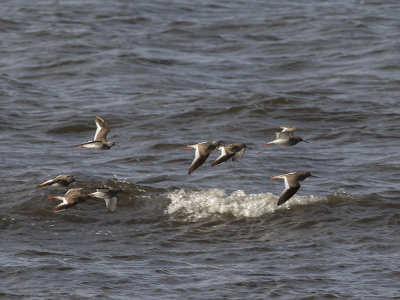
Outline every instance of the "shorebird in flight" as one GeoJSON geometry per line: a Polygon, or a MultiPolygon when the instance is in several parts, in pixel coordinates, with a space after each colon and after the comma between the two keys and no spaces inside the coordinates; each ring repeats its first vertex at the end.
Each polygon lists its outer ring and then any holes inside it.
{"type": "Polygon", "coordinates": [[[300,137],[296,136],[294,136],[294,132],[299,128],[295,127],[279,126],[282,130],[281,132],[277,132],[276,135],[276,139],[268,143],[263,144],[266,145],[274,145],[291,146],[295,145],[299,142],[303,141],[308,143],[309,142],[304,140],[300,137]]]}
{"type": "Polygon", "coordinates": [[[75,181],[74,177],[71,175],[59,175],[52,179],[48,180],[42,183],[37,185],[38,189],[39,188],[47,186],[65,187],[75,181]]]}
{"type": "Polygon", "coordinates": [[[113,142],[108,142],[106,138],[107,134],[111,131],[107,123],[101,118],[95,115],[94,119],[97,127],[95,135],[93,141],[89,141],[85,143],[78,145],[81,148],[87,148],[101,150],[107,150],[116,144],[113,142]]]}
{"type": "Polygon", "coordinates": [[[235,143],[231,144],[225,145],[220,145],[218,149],[221,153],[219,157],[212,163],[212,167],[226,161],[232,158],[232,161],[235,161],[242,157],[248,147],[243,143],[235,143]]]}
{"type": "Polygon", "coordinates": [[[95,192],[88,194],[89,197],[94,198],[99,198],[104,200],[107,208],[110,212],[114,212],[116,209],[118,201],[118,194],[124,191],[120,190],[116,190],[106,187],[104,188],[97,188],[95,192]]]}
{"type": "Polygon", "coordinates": [[[278,207],[279,206],[281,205],[287,201],[299,190],[300,186],[300,182],[301,182],[308,177],[317,177],[310,174],[312,173],[308,172],[293,172],[286,174],[280,175],[270,178],[270,180],[273,180],[284,179],[285,184],[285,188],[282,193],[277,203],[278,207]]]}
{"type": "Polygon", "coordinates": [[[204,142],[192,145],[188,145],[185,149],[187,150],[191,149],[195,149],[195,157],[189,169],[188,174],[190,174],[193,172],[203,164],[206,160],[210,154],[216,152],[218,148],[222,143],[223,142],[217,141],[207,141],[209,142],[204,142]]]}
{"type": "Polygon", "coordinates": [[[59,200],[63,202],[59,204],[57,206],[53,208],[52,212],[57,212],[62,211],[68,208],[86,200],[88,197],[88,195],[82,192],[83,188],[74,188],[76,189],[71,189],[67,191],[64,195],[65,196],[48,197],[48,199],[55,200],[59,200]]]}

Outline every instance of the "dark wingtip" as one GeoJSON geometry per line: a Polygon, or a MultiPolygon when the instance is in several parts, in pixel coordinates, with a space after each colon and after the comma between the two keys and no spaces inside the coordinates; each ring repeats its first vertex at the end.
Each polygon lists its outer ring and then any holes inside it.
{"type": "Polygon", "coordinates": [[[279,206],[285,203],[287,200],[281,200],[281,199],[277,202],[277,206],[279,206]]]}
{"type": "Polygon", "coordinates": [[[60,212],[64,210],[66,210],[66,208],[64,207],[56,207],[52,209],[52,212],[60,212]]]}

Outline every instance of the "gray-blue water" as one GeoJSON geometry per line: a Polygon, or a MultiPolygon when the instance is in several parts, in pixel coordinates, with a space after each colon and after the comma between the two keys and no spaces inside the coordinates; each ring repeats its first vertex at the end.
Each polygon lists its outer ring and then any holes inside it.
{"type": "Polygon", "coordinates": [[[0,154],[1,159],[0,218],[0,297],[7,299],[217,299],[370,299],[399,297],[400,156],[399,152],[400,124],[400,73],[399,69],[400,5],[397,1],[183,1],[94,1],[35,1],[7,0],[2,2],[0,16],[0,154]],[[123,189],[116,212],[110,214],[102,201],[91,200],[59,213],[50,212],[56,203],[47,197],[65,194],[65,188],[48,187],[37,189],[36,185],[59,174],[73,174],[77,182],[72,186],[90,188],[106,185],[123,189]],[[188,177],[187,173],[195,152],[182,149],[188,145],[209,140],[246,143],[250,148],[240,160],[210,167],[217,154],[212,154],[205,164],[188,177]],[[297,194],[280,208],[275,204],[284,187],[283,182],[268,180],[273,176],[304,169],[319,177],[306,179],[297,194]],[[93,117],[100,115],[112,127],[107,139],[120,145],[107,151],[84,150],[73,146],[92,139],[96,128],[93,117]],[[281,125],[298,126],[296,134],[311,143],[300,143],[292,147],[262,146],[274,138],[281,125]]]}

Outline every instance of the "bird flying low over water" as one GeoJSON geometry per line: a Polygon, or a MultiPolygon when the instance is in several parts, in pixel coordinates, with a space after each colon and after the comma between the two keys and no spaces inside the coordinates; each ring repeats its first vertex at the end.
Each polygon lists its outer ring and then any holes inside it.
{"type": "Polygon", "coordinates": [[[307,178],[308,177],[316,177],[318,176],[314,176],[309,172],[294,172],[286,174],[280,175],[270,178],[270,180],[273,180],[284,179],[285,184],[285,188],[278,201],[277,203],[278,207],[287,201],[299,190],[300,186],[300,182],[307,178]]]}
{"type": "Polygon", "coordinates": [[[106,138],[107,134],[111,131],[107,123],[101,118],[95,115],[94,119],[97,127],[95,135],[93,141],[89,141],[85,143],[78,145],[81,148],[87,148],[101,150],[107,150],[116,144],[113,142],[108,142],[106,138]]]}
{"type": "Polygon", "coordinates": [[[89,194],[88,195],[89,197],[94,198],[99,198],[104,200],[107,208],[110,212],[114,212],[116,209],[118,201],[118,194],[124,191],[120,190],[115,190],[107,187],[105,188],[99,188],[95,190],[97,191],[89,194]]]}
{"type": "Polygon", "coordinates": [[[248,147],[243,143],[235,143],[231,144],[225,145],[220,145],[218,149],[221,153],[219,157],[212,163],[212,167],[226,161],[232,158],[232,161],[235,161],[242,157],[248,147]]]}
{"type": "Polygon", "coordinates": [[[294,131],[296,131],[298,127],[279,126],[283,130],[280,132],[275,133],[276,135],[276,139],[268,143],[263,144],[266,145],[274,145],[291,146],[295,145],[299,142],[303,141],[308,143],[309,142],[304,140],[300,137],[296,136],[294,136],[294,131]]]}
{"type": "Polygon", "coordinates": [[[218,148],[222,143],[223,142],[217,141],[207,141],[209,142],[204,142],[187,146],[185,149],[187,150],[191,149],[195,149],[195,157],[192,163],[188,172],[189,175],[193,172],[203,164],[206,160],[210,154],[216,152],[218,148]]]}
{"type": "Polygon", "coordinates": [[[52,179],[48,180],[42,183],[37,186],[39,188],[47,186],[51,186],[64,187],[68,186],[71,183],[75,181],[74,177],[71,175],[59,175],[52,179]]]}
{"type": "Polygon", "coordinates": [[[63,202],[59,204],[57,206],[53,208],[52,212],[57,212],[62,211],[68,208],[86,200],[88,197],[88,195],[82,192],[83,188],[74,188],[76,189],[71,189],[67,191],[64,195],[65,196],[48,197],[48,199],[55,200],[59,200],[63,202]]]}

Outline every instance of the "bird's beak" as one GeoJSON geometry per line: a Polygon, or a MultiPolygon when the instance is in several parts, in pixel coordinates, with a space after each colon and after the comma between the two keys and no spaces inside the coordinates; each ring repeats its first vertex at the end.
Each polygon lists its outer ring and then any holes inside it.
{"type": "Polygon", "coordinates": [[[188,147],[186,147],[182,149],[186,150],[192,150],[194,148],[188,147]]]}
{"type": "Polygon", "coordinates": [[[302,139],[303,142],[310,143],[309,141],[303,140],[302,139]]]}
{"type": "Polygon", "coordinates": [[[271,180],[277,180],[279,178],[273,177],[271,178],[269,179],[271,180]]]}
{"type": "Polygon", "coordinates": [[[318,176],[310,175],[310,177],[320,178],[318,176]]]}

